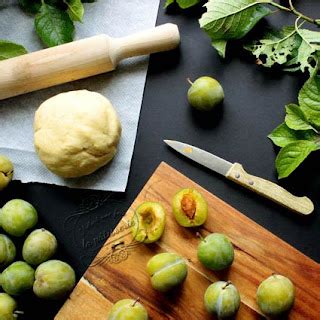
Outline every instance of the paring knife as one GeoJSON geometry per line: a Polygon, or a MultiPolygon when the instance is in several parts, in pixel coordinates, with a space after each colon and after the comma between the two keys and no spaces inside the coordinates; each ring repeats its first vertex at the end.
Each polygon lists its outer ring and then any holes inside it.
{"type": "Polygon", "coordinates": [[[167,145],[188,158],[206,167],[247,188],[299,214],[308,215],[313,212],[314,206],[311,200],[307,197],[299,197],[295,196],[280,186],[270,181],[248,174],[244,169],[240,163],[232,163],[199,148],[181,142],[170,140],[163,140],[167,145]]]}

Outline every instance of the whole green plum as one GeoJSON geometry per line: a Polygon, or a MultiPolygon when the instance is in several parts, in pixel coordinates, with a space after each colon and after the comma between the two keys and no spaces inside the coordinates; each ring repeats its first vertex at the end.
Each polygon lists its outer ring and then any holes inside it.
{"type": "Polygon", "coordinates": [[[2,155],[0,155],[0,191],[7,187],[8,183],[9,184],[13,177],[13,174],[14,170],[12,162],[6,157],[2,155]]]}
{"type": "Polygon", "coordinates": [[[234,259],[234,249],[232,243],[224,234],[214,233],[207,236],[206,238],[202,239],[198,247],[198,253],[197,251],[199,261],[206,267],[212,270],[218,271],[226,268],[230,266],[234,259]]]}
{"type": "Polygon", "coordinates": [[[208,312],[218,317],[218,319],[226,319],[234,316],[237,312],[240,306],[240,296],[238,290],[231,282],[219,281],[210,285],[207,289],[204,296],[204,300],[205,306],[208,312]]]}
{"type": "Polygon", "coordinates": [[[3,268],[10,264],[14,259],[16,255],[16,248],[14,244],[11,240],[10,238],[3,234],[0,234],[0,268],[3,268]]]}
{"type": "Polygon", "coordinates": [[[184,259],[176,254],[172,253],[161,253],[154,256],[148,261],[147,268],[148,274],[150,275],[152,287],[156,290],[162,292],[166,292],[181,284],[185,279],[187,275],[187,265],[184,259]]]}
{"type": "Polygon", "coordinates": [[[0,276],[0,283],[3,290],[7,293],[11,295],[18,295],[26,291],[32,287],[34,282],[34,272],[33,268],[23,261],[17,261],[8,266],[2,273],[0,276]]]}
{"type": "Polygon", "coordinates": [[[58,260],[49,260],[39,265],[36,270],[35,275],[35,281],[33,286],[33,290],[36,295],[41,298],[48,299],[58,299],[63,297],[72,290],[75,285],[76,278],[75,273],[72,267],[66,263],[62,261],[58,260]]]}
{"type": "Polygon", "coordinates": [[[266,315],[270,317],[276,317],[280,315],[289,311],[292,307],[294,303],[295,295],[295,288],[293,284],[290,279],[281,275],[274,274],[262,281],[258,288],[256,297],[258,305],[261,311],[266,315]]]}
{"type": "Polygon", "coordinates": [[[129,299],[122,299],[124,300],[120,300],[113,305],[109,314],[108,319],[109,320],[147,320],[149,319],[148,314],[145,308],[137,300],[129,299]]]}
{"type": "Polygon", "coordinates": [[[195,227],[204,224],[207,219],[208,213],[208,207],[207,202],[200,192],[194,189],[190,188],[185,188],[176,193],[173,199],[172,204],[172,209],[176,220],[181,226],[186,227],[195,227]]]}
{"type": "Polygon", "coordinates": [[[0,293],[0,319],[3,320],[16,320],[17,318],[13,311],[15,311],[17,307],[17,303],[16,302],[11,296],[6,293],[0,293]]]}
{"type": "Polygon", "coordinates": [[[0,224],[2,227],[8,234],[19,237],[24,235],[27,230],[35,226],[38,220],[38,216],[37,212],[33,206],[29,203],[23,200],[19,199],[15,199],[6,203],[1,210],[0,215],[0,224]]]}
{"type": "Polygon", "coordinates": [[[224,99],[224,92],[222,87],[220,83],[215,79],[207,76],[202,76],[192,83],[190,80],[191,86],[188,91],[188,100],[191,106],[200,111],[209,111],[213,109],[220,104],[221,104],[224,99]]]}
{"type": "Polygon", "coordinates": [[[28,263],[32,265],[38,265],[48,260],[53,256],[56,251],[57,247],[57,241],[55,236],[50,232],[43,228],[41,229],[37,229],[30,233],[26,239],[24,243],[22,251],[23,259],[28,263]]]}

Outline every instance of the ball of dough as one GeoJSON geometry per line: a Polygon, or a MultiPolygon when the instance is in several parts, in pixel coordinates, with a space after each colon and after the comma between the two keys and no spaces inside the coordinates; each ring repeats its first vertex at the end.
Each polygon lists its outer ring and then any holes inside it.
{"type": "Polygon", "coordinates": [[[114,157],[121,134],[121,125],[115,110],[110,102],[105,97],[98,93],[85,90],[79,90],[62,93],[52,97],[42,103],[36,112],[34,123],[34,142],[36,150],[41,160],[49,170],[58,175],[65,178],[70,178],[79,177],[90,174],[106,164],[114,157]]]}

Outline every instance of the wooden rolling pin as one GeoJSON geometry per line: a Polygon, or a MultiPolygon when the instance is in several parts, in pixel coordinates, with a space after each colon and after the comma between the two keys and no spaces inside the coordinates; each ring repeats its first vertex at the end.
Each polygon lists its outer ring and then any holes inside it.
{"type": "Polygon", "coordinates": [[[120,60],[131,57],[149,54],[174,49],[180,44],[180,37],[178,27],[173,24],[165,24],[160,26],[122,38],[112,38],[103,34],[27,54],[6,60],[0,61],[0,100],[33,91],[91,76],[114,70],[120,60]]]}

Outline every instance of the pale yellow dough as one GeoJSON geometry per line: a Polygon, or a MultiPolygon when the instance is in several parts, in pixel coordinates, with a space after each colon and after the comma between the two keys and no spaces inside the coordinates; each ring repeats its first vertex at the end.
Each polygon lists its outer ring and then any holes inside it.
{"type": "Polygon", "coordinates": [[[58,175],[65,178],[81,177],[92,173],[109,162],[114,157],[121,134],[121,125],[115,110],[110,102],[105,97],[98,93],[85,90],[79,90],[62,93],[50,98],[41,104],[35,115],[34,126],[34,142],[36,150],[41,160],[49,170],[58,175]]]}

